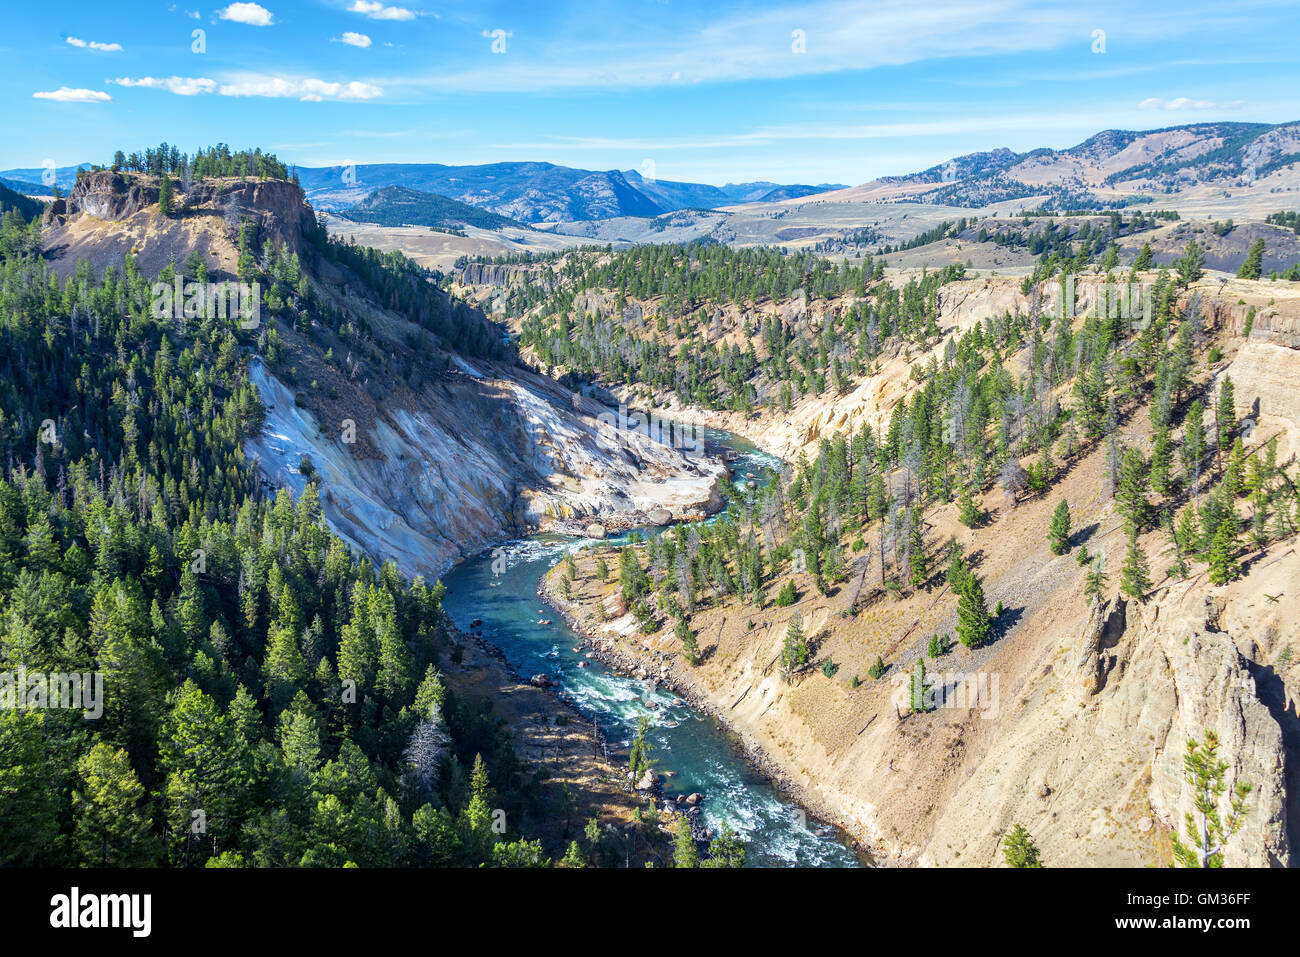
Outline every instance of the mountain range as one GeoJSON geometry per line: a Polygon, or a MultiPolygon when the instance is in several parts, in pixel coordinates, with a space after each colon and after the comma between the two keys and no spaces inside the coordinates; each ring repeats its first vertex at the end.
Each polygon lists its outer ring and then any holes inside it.
{"type": "MultiPolygon", "coordinates": [[[[1044,147],[1021,153],[1005,148],[966,154],[913,174],[881,177],[859,186],[784,184],[765,181],[713,185],[663,180],[632,170],[593,171],[540,162],[513,162],[456,166],[428,163],[397,163],[295,168],[300,182],[314,207],[336,211],[357,207],[377,190],[395,186],[439,197],[522,223],[543,224],[596,221],[624,217],[652,218],[681,209],[713,209],[750,203],[816,201],[916,202],[975,208],[1028,198],[1054,209],[1103,208],[1226,189],[1283,192],[1300,187],[1295,171],[1300,160],[1300,121],[1279,124],[1211,122],[1143,131],[1105,130],[1064,151],[1044,147]]],[[[0,180],[19,192],[42,193],[44,168],[0,170],[0,180]]],[[[55,169],[55,183],[67,192],[83,165],[55,169]]],[[[380,207],[394,198],[391,194],[367,201],[367,207],[380,207]]],[[[464,209],[453,215],[468,223],[464,209]]]]}
{"type": "Polygon", "coordinates": [[[1190,197],[1233,189],[1282,192],[1300,187],[1296,172],[1300,157],[1300,121],[1278,124],[1213,122],[1142,131],[1105,130],[1066,150],[1042,148],[1020,153],[1004,148],[962,155],[914,174],[883,177],[827,197],[839,201],[907,201],[977,208],[1008,201],[1036,198],[1048,209],[1117,207],[1174,196],[1190,197]]]}
{"type": "Polygon", "coordinates": [[[595,171],[535,162],[507,162],[473,166],[446,166],[439,164],[373,164],[319,168],[299,167],[297,173],[305,191],[316,207],[336,210],[354,206],[376,189],[397,186],[443,196],[524,223],[549,223],[598,220],[625,216],[652,217],[684,208],[710,208],[805,195],[842,188],[839,184],[785,185],[765,181],[718,186],[655,179],[633,170],[595,171]]]}
{"type": "Polygon", "coordinates": [[[485,209],[435,194],[395,185],[377,189],[355,205],[340,211],[340,215],[347,219],[387,226],[415,225],[442,228],[472,226],[487,229],[499,229],[506,226],[520,226],[518,222],[485,209]]]}

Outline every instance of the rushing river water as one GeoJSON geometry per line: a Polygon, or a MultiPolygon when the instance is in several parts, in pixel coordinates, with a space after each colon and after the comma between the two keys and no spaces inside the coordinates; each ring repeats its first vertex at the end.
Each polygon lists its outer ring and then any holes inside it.
{"type": "MultiPolygon", "coordinates": [[[[611,744],[628,745],[640,716],[649,715],[652,725],[649,735],[657,770],[676,772],[663,783],[667,795],[703,793],[704,825],[716,832],[727,824],[747,842],[747,863],[752,866],[859,866],[862,862],[832,827],[804,821],[803,813],[748,764],[734,737],[714,718],[701,714],[669,690],[616,673],[577,650],[581,641],[554,610],[543,605],[536,592],[540,577],[569,551],[587,544],[587,540],[551,535],[539,535],[508,543],[462,563],[444,578],[448,591],[444,604],[454,623],[466,630],[473,619],[482,619],[484,640],[502,651],[511,667],[522,677],[545,672],[557,682],[559,694],[588,716],[596,718],[611,744]]],[[[737,437],[708,430],[708,439],[741,453],[732,470],[738,482],[765,474],[777,461],[737,437]]]]}

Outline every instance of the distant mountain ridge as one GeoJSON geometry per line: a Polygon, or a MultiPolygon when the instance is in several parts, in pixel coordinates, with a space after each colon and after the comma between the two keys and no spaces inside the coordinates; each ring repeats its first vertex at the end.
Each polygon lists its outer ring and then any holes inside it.
{"type": "Polygon", "coordinates": [[[837,185],[791,186],[768,182],[729,184],[722,187],[649,178],[634,170],[593,171],[538,162],[507,162],[472,166],[447,166],[439,164],[366,164],[318,168],[297,167],[298,178],[314,205],[338,211],[355,205],[379,188],[398,186],[442,196],[524,223],[557,223],[608,219],[618,217],[652,217],[687,208],[713,208],[761,200],[776,191],[790,190],[802,195],[841,187],[837,185]]]}
{"type": "MultiPolygon", "coordinates": [[[[378,189],[396,186],[441,197],[522,223],[558,224],[632,217],[651,219],[684,209],[708,210],[754,203],[788,202],[826,195],[828,201],[915,202],[976,208],[1016,200],[1052,209],[1120,207],[1199,191],[1252,189],[1279,193],[1300,190],[1300,120],[1282,123],[1210,122],[1141,131],[1107,129],[1067,149],[1040,148],[1021,153],[1004,147],[961,155],[913,174],[881,177],[858,186],[785,184],[763,181],[718,186],[658,179],[634,170],[595,171],[532,161],[453,166],[428,163],[391,163],[295,168],[300,182],[315,207],[338,212],[359,205],[378,189]]],[[[45,168],[0,170],[0,178],[19,193],[41,189],[45,168]]],[[[54,169],[54,182],[66,193],[81,165],[54,169]]]]}
{"type": "Polygon", "coordinates": [[[53,186],[58,186],[61,191],[65,193],[71,190],[75,182],[78,171],[91,168],[92,163],[81,163],[74,166],[55,167],[53,183],[44,185],[49,174],[49,167],[25,168],[18,168],[0,171],[0,180],[11,188],[21,192],[38,195],[49,195],[53,186]]]}
{"type": "Polygon", "coordinates": [[[354,221],[375,223],[386,226],[410,225],[436,227],[450,227],[471,226],[487,229],[499,229],[506,226],[520,226],[518,222],[485,209],[439,195],[402,186],[387,186],[374,191],[359,203],[340,212],[341,216],[354,221]]]}
{"type": "Polygon", "coordinates": [[[26,219],[30,219],[41,212],[46,204],[42,202],[0,183],[0,214],[11,209],[17,210],[26,219]]]}
{"type": "Polygon", "coordinates": [[[886,199],[974,207],[1019,199],[1038,199],[1046,209],[1118,207],[1201,189],[1257,188],[1270,176],[1267,188],[1281,193],[1300,186],[1300,121],[1281,123],[1212,122],[1141,131],[1107,129],[1066,150],[1042,148],[1020,153],[1004,148],[961,155],[914,174],[882,177],[836,195],[836,199],[886,199]]]}
{"type": "Polygon", "coordinates": [[[844,188],[842,184],[823,184],[815,186],[803,184],[786,185],[765,181],[742,183],[729,183],[721,187],[711,185],[651,179],[634,170],[625,170],[622,175],[630,184],[656,201],[666,213],[681,209],[710,209],[758,201],[765,201],[802,196],[844,188]]]}

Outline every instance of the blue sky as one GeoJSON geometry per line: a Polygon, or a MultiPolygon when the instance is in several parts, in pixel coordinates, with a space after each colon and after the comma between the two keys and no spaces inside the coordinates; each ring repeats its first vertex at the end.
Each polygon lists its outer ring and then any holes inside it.
{"type": "Polygon", "coordinates": [[[1067,147],[1104,128],[1146,129],[1212,120],[1277,122],[1300,119],[1300,4],[1252,0],[1065,4],[1008,0],[875,0],[853,3],[683,3],[676,0],[592,3],[401,0],[269,0],[211,6],[179,3],[78,3],[8,5],[0,53],[6,135],[0,143],[0,168],[106,162],[117,147],[129,152],[165,140],[188,150],[222,141],[234,147],[260,145],[299,165],[381,162],[481,163],[528,159],[596,169],[646,168],[663,180],[861,183],[876,176],[912,172],[961,153],[998,147],[1067,147]]]}

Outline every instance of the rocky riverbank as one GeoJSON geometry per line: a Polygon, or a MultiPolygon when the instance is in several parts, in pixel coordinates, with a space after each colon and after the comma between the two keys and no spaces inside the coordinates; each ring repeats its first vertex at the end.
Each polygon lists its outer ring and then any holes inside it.
{"type": "MultiPolygon", "coordinates": [[[[553,790],[553,805],[562,806],[564,790],[577,802],[572,819],[580,823],[594,817],[605,825],[626,829],[635,826],[635,813],[644,803],[625,783],[619,757],[608,749],[602,733],[574,706],[552,688],[539,687],[518,675],[503,653],[486,639],[479,628],[459,629],[448,620],[445,624],[449,639],[460,647],[460,664],[446,663],[444,678],[460,696],[487,695],[514,733],[514,745],[519,758],[546,776],[544,787],[553,790]]],[[[542,839],[548,854],[559,858],[576,832],[564,830],[564,820],[557,815],[536,835],[542,839]]],[[[647,849],[644,859],[660,861],[672,855],[667,837],[647,849]]]]}
{"type": "Polygon", "coordinates": [[[619,645],[613,638],[601,636],[578,613],[574,604],[564,599],[544,576],[539,580],[538,594],[542,601],[557,612],[590,650],[591,656],[619,674],[664,686],[680,697],[695,710],[716,720],[731,733],[749,765],[770,781],[775,788],[807,813],[809,829],[821,836],[837,831],[860,856],[874,864],[880,856],[867,835],[854,829],[845,822],[841,813],[798,784],[784,767],[754,739],[747,729],[729,720],[724,711],[672,661],[662,660],[652,652],[619,645]]]}
{"type": "MultiPolygon", "coordinates": [[[[467,632],[448,623],[449,633],[464,647],[473,646],[477,666],[484,664],[492,677],[502,676],[513,694],[531,702],[540,697],[547,699],[556,712],[565,716],[555,725],[572,728],[579,741],[579,748],[569,756],[581,763],[591,763],[603,780],[621,795],[627,821],[632,820],[632,810],[649,801],[664,817],[659,830],[666,836],[661,852],[665,857],[669,855],[667,838],[671,833],[672,818],[682,814],[689,821],[693,837],[702,844],[716,835],[704,825],[702,812],[705,795],[696,793],[669,799],[663,788],[664,774],[649,772],[639,781],[632,781],[626,770],[628,755],[626,750],[610,743],[604,730],[560,691],[560,685],[544,673],[526,676],[518,672],[509,662],[504,652],[489,641],[483,633],[481,619],[473,619],[467,632]]],[[[584,779],[590,780],[591,774],[583,774],[584,779]]]]}

